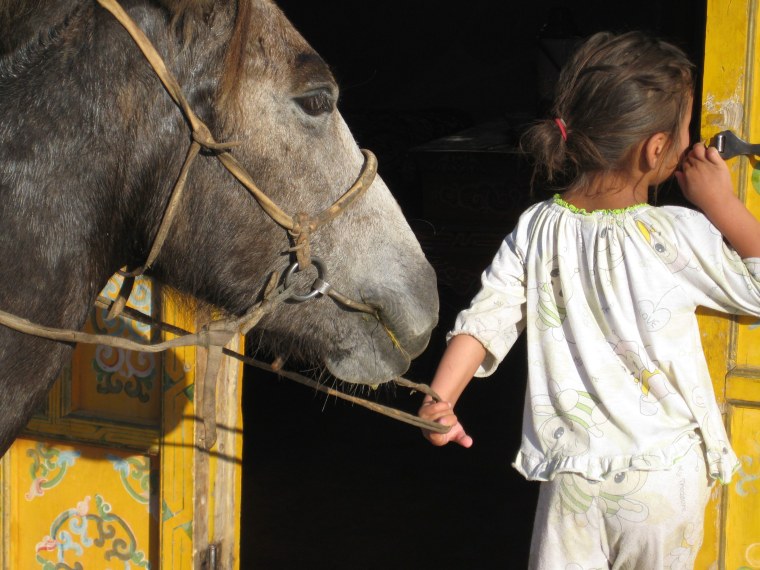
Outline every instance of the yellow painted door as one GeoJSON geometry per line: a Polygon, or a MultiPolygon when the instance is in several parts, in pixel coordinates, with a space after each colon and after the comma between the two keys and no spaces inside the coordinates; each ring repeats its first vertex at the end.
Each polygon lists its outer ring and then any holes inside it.
{"type": "MultiPolygon", "coordinates": [[[[716,487],[707,514],[705,541],[696,565],[696,569],[715,569],[740,570],[760,568],[760,322],[756,319],[732,319],[706,314],[701,317],[702,337],[718,398],[723,405],[731,442],[741,461],[741,468],[730,485],[716,487]]],[[[702,137],[708,141],[719,131],[730,129],[746,141],[760,142],[760,0],[708,0],[702,103],[702,137]]],[[[760,168],[756,157],[739,157],[728,160],[738,193],[756,216],[760,218],[760,168]]]]}
{"type": "MultiPolygon", "coordinates": [[[[197,569],[211,555],[218,569],[237,568],[242,437],[239,403],[242,367],[226,361],[220,371],[218,400],[226,405],[219,415],[218,442],[209,454],[197,443],[203,436],[203,423],[197,420],[195,400],[202,390],[204,360],[202,350],[180,349],[158,354],[140,353],[93,345],[79,345],[43,407],[0,463],[0,506],[1,510],[0,569],[5,570],[76,570],[197,569]]],[[[194,329],[193,316],[179,310],[176,296],[167,295],[147,280],[138,280],[130,300],[131,307],[185,329],[194,329]]],[[[138,340],[160,340],[152,328],[124,318],[106,321],[104,309],[93,309],[86,331],[111,334],[138,340]]],[[[113,297],[118,289],[118,278],[113,278],[103,294],[113,297]]]]}

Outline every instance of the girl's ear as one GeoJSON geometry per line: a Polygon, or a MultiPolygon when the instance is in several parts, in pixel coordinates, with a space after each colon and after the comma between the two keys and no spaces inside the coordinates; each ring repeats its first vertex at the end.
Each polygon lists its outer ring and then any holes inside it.
{"type": "Polygon", "coordinates": [[[669,134],[663,132],[659,132],[649,137],[644,144],[643,151],[645,163],[651,171],[658,168],[668,149],[669,134]]]}

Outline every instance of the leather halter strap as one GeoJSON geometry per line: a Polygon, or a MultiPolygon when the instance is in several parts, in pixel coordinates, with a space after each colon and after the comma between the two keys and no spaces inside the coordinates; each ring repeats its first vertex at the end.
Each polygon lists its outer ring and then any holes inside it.
{"type": "Polygon", "coordinates": [[[252,194],[264,212],[275,222],[288,231],[294,244],[293,250],[301,269],[311,264],[309,238],[315,231],[335,218],[341,213],[370,187],[377,173],[377,160],[371,151],[362,148],[365,160],[361,173],[354,184],[330,206],[315,216],[300,213],[295,216],[289,215],[258,187],[248,172],[228,150],[238,143],[221,143],[216,141],[207,126],[196,114],[190,106],[176,79],[169,70],[151,42],[116,0],[98,0],[99,4],[113,15],[122,25],[130,35],[149,63],[169,95],[185,116],[192,132],[192,141],[145,265],[124,274],[132,277],[142,274],[151,266],[160,252],[174,218],[190,167],[202,148],[211,151],[225,168],[252,194]]]}

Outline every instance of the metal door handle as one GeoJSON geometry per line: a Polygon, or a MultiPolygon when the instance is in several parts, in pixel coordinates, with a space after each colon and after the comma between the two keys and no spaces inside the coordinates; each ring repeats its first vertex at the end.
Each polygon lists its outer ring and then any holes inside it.
{"type": "Polygon", "coordinates": [[[738,155],[760,156],[760,144],[751,144],[739,138],[730,130],[719,132],[713,139],[711,145],[715,147],[724,159],[732,158],[738,155]]]}

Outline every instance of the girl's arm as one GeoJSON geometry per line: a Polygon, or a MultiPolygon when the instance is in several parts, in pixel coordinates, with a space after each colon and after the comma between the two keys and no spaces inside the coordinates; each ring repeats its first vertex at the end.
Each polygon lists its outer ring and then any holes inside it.
{"type": "Polygon", "coordinates": [[[703,212],[742,258],[760,257],[760,223],[733,192],[733,187],[728,168],[717,150],[713,147],[707,148],[701,143],[697,143],[687,154],[682,165],[682,171],[676,173],[676,177],[685,197],[703,212]]]}
{"type": "Polygon", "coordinates": [[[426,397],[418,413],[421,418],[439,422],[453,427],[446,435],[423,431],[425,437],[435,445],[441,446],[453,441],[466,448],[472,446],[472,439],[464,430],[453,411],[454,406],[487,354],[482,344],[472,336],[465,334],[461,334],[454,337],[450,342],[440,362],[430,387],[442,398],[441,402],[434,402],[431,397],[426,397]]]}

